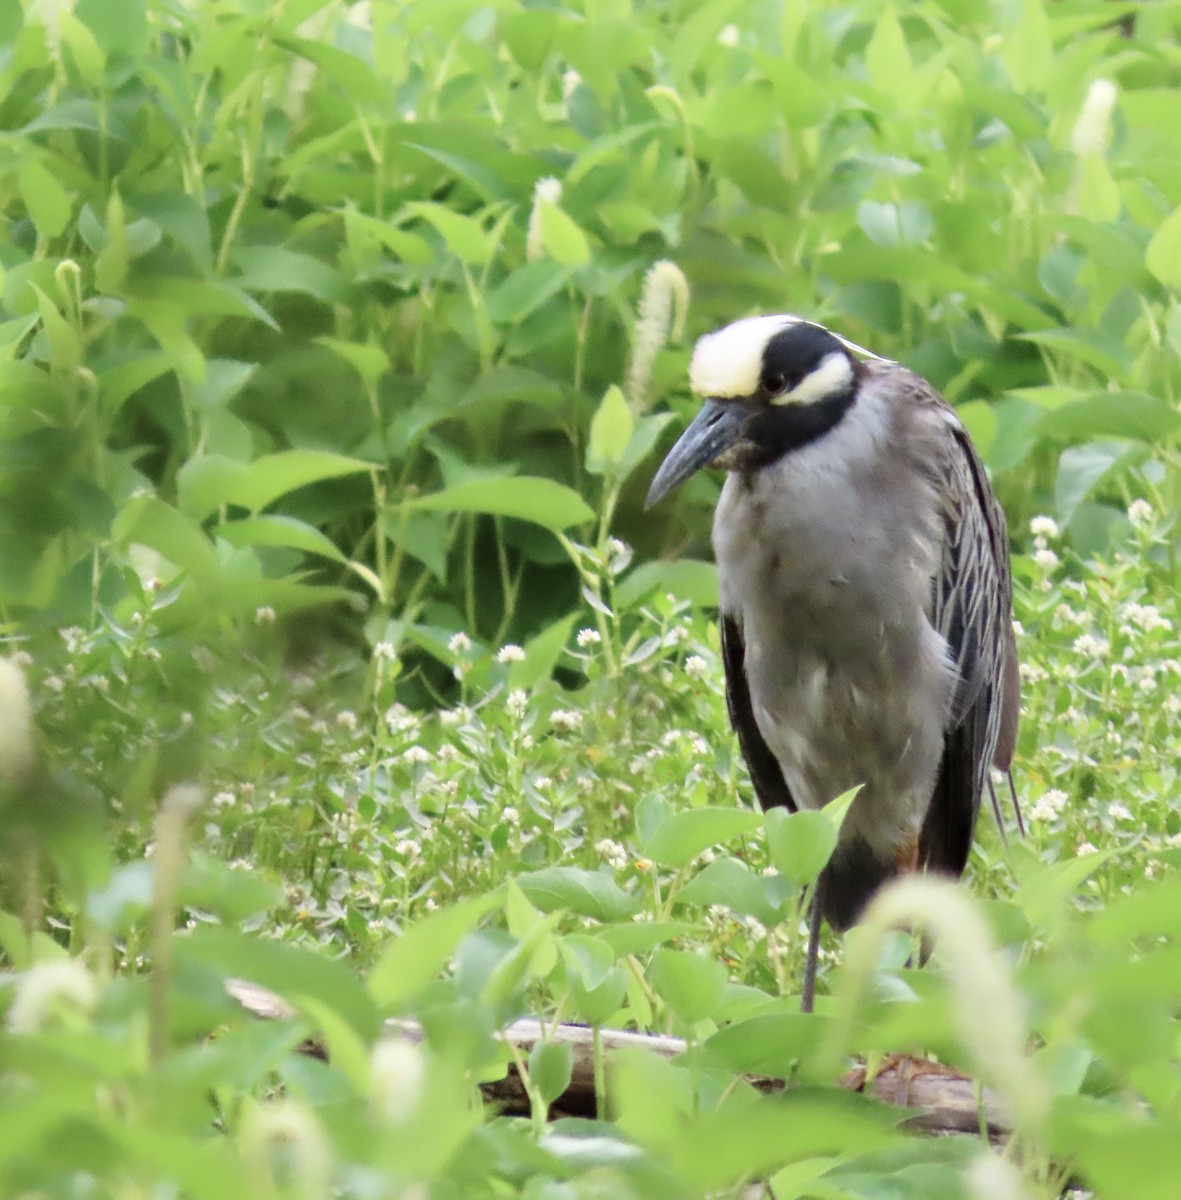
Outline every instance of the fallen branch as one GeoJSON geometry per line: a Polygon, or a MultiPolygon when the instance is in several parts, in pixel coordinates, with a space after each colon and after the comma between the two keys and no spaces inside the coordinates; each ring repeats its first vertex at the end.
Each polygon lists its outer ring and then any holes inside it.
{"type": "MultiPolygon", "coordinates": [[[[1000,1140],[1011,1131],[1011,1118],[997,1097],[958,1072],[938,1063],[901,1056],[890,1056],[870,1080],[864,1067],[854,1067],[838,1083],[849,1090],[862,1091],[883,1102],[913,1110],[906,1123],[910,1128],[937,1135],[963,1133],[978,1134],[985,1122],[991,1139],[1000,1140]]],[[[593,1117],[595,1108],[592,1030],[585,1026],[561,1025],[552,1030],[533,1020],[520,1020],[507,1027],[500,1035],[526,1059],[535,1044],[548,1034],[550,1040],[573,1047],[574,1061],[570,1086],[554,1105],[555,1114],[593,1117]]],[[[603,1029],[601,1037],[604,1053],[609,1056],[625,1048],[639,1048],[671,1059],[685,1052],[687,1044],[679,1038],[603,1029]]],[[[227,990],[247,1011],[265,1019],[289,1019],[299,1014],[277,995],[243,980],[227,981],[227,990]]],[[[485,1100],[509,1113],[528,1113],[530,1102],[515,1067],[511,1066],[503,1079],[480,1085],[485,1100]]],[[[412,1021],[391,1019],[384,1024],[389,1036],[422,1041],[422,1027],[412,1021]]],[[[746,1076],[748,1084],[766,1093],[782,1090],[784,1082],[771,1076],[746,1076]]],[[[324,1046],[312,1040],[301,1049],[325,1058],[324,1046]]]]}

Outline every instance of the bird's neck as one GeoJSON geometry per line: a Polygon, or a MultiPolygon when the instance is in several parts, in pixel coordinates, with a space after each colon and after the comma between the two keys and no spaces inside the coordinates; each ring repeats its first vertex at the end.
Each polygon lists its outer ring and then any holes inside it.
{"type": "Polygon", "coordinates": [[[799,405],[785,405],[771,408],[752,419],[748,432],[751,445],[744,468],[757,470],[809,445],[828,433],[844,420],[854,405],[858,393],[852,382],[849,387],[812,403],[799,405]]]}

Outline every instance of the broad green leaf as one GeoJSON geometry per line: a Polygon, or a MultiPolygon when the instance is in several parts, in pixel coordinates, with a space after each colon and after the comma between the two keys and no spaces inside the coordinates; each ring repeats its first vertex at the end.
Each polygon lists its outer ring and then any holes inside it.
{"type": "Polygon", "coordinates": [[[100,85],[106,63],[106,56],[90,29],[69,11],[64,11],[56,16],[61,40],[67,46],[80,74],[90,87],[96,88],[100,85]]]}
{"type": "Polygon", "coordinates": [[[517,267],[492,291],[487,300],[487,312],[492,321],[499,324],[509,324],[522,321],[558,293],[565,285],[570,276],[570,268],[547,258],[517,267]]]}
{"type": "Polygon", "coordinates": [[[628,921],[617,925],[598,927],[595,932],[595,939],[609,946],[615,958],[644,953],[666,942],[692,934],[696,926],[690,922],[672,921],[628,921]]]}
{"type": "Polygon", "coordinates": [[[769,927],[783,920],[792,908],[798,891],[780,875],[767,876],[757,875],[744,863],[736,859],[721,857],[706,866],[674,895],[678,904],[693,904],[705,907],[720,905],[741,916],[750,915],[769,927]]]}
{"type": "Polygon", "coordinates": [[[530,1053],[528,1061],[528,1072],[530,1081],[546,1105],[553,1104],[570,1086],[573,1070],[573,1046],[568,1043],[561,1043],[538,1040],[530,1053]]]}
{"type": "Polygon", "coordinates": [[[1146,267],[1162,285],[1173,290],[1181,290],[1181,206],[1178,206],[1159,226],[1145,250],[1144,259],[1146,267]]]}
{"type": "Polygon", "coordinates": [[[173,952],[177,963],[200,963],[214,968],[226,978],[242,978],[274,991],[298,1008],[301,997],[306,995],[327,1005],[347,1021],[363,1038],[370,1039],[377,1034],[378,1018],[373,1003],[353,968],[343,961],[331,959],[317,951],[225,928],[205,927],[173,937],[173,952]]]}
{"type": "Polygon", "coordinates": [[[65,230],[72,214],[72,202],[68,193],[55,176],[37,159],[29,158],[22,163],[18,176],[20,193],[26,209],[40,237],[48,239],[59,237],[65,230]]]}
{"type": "Polygon", "coordinates": [[[1126,443],[1091,442],[1085,445],[1067,448],[1060,456],[1055,488],[1056,508],[1060,521],[1069,522],[1080,505],[1100,483],[1135,459],[1135,451],[1129,449],[1126,443]]]}
{"type": "Polygon", "coordinates": [[[277,514],[273,514],[222,523],[216,530],[217,535],[236,546],[262,545],[287,547],[324,556],[340,562],[346,561],[346,557],[333,542],[316,528],[298,519],[277,514]]]}
{"type": "Polygon", "coordinates": [[[615,596],[619,608],[630,609],[643,602],[654,592],[669,593],[703,607],[716,607],[718,602],[717,568],[713,563],[682,559],[672,562],[658,561],[641,564],[629,573],[616,588],[615,596]]]}
{"type": "Polygon", "coordinates": [[[383,1014],[396,1011],[431,982],[450,959],[462,937],[472,929],[481,918],[502,902],[499,893],[488,893],[457,902],[416,922],[386,945],[368,976],[367,985],[370,994],[383,1014]]]}
{"type": "Polygon", "coordinates": [[[620,388],[613,384],[607,390],[592,420],[586,456],[586,469],[592,473],[602,475],[620,465],[633,434],[634,422],[631,412],[620,388]]]}
{"type": "Polygon", "coordinates": [[[755,1016],[728,1026],[711,1036],[701,1049],[701,1066],[720,1068],[743,1074],[757,1074],[788,1079],[795,1061],[815,1051],[822,1041],[825,1022],[822,1017],[794,1012],[780,1012],[755,1016]]]}
{"type": "Polygon", "coordinates": [[[1024,0],[1014,11],[1017,19],[1004,34],[1002,58],[1016,93],[1042,90],[1045,85],[1053,60],[1053,48],[1050,23],[1042,0],[1024,0]]]}
{"type": "Polygon", "coordinates": [[[141,495],[132,499],[116,516],[112,529],[113,537],[127,544],[142,544],[156,551],[167,560],[202,577],[212,577],[218,573],[218,562],[212,543],[197,523],[188,516],[153,496],[141,495]]]}
{"type": "Polygon", "coordinates": [[[231,255],[240,272],[231,282],[242,290],[262,292],[303,292],[327,303],[342,303],[348,300],[349,288],[343,276],[330,265],[308,254],[275,245],[238,245],[231,255]]]}
{"type": "Polygon", "coordinates": [[[227,501],[257,512],[283,495],[313,483],[372,470],[374,464],[332,452],[309,449],[292,449],[261,457],[249,464],[238,479],[227,501]]]}
{"type": "Polygon", "coordinates": [[[731,808],[700,808],[675,813],[662,822],[643,844],[643,850],[646,856],[663,865],[679,869],[685,866],[706,849],[758,829],[762,823],[762,814],[731,808]]]}
{"type": "Polygon", "coordinates": [[[1104,157],[1094,152],[1083,155],[1079,160],[1077,168],[1076,203],[1080,214],[1095,221],[1110,222],[1118,218],[1121,207],[1119,188],[1104,157]]]}
{"type": "Polygon", "coordinates": [[[169,360],[164,354],[140,354],[126,362],[98,371],[98,376],[103,414],[108,419],[114,416],[130,396],[169,370],[169,360]]]}
{"type": "Polygon", "coordinates": [[[509,673],[511,687],[529,690],[551,676],[567,644],[578,613],[571,613],[548,626],[526,644],[524,661],[512,664],[509,673]]]}
{"type": "Polygon", "coordinates": [[[434,494],[409,502],[416,509],[449,512],[470,512],[511,517],[535,523],[556,532],[592,519],[593,512],[575,491],[550,479],[535,477],[512,476],[458,484],[434,494]]]}
{"type": "Polygon", "coordinates": [[[602,921],[618,921],[633,915],[642,908],[641,899],[621,889],[607,873],[568,866],[554,866],[518,876],[517,883],[532,903],[545,912],[566,909],[602,921]]]}
{"type": "Polygon", "coordinates": [[[361,343],[343,340],[326,336],[321,336],[314,340],[331,350],[355,369],[367,386],[373,387],[390,366],[388,355],[379,347],[371,343],[361,343]]]}
{"type": "Polygon", "coordinates": [[[542,241],[547,253],[558,263],[567,266],[581,266],[590,260],[590,248],[585,234],[575,221],[556,205],[542,199],[538,204],[542,241]]]}
{"type": "Polygon", "coordinates": [[[798,888],[813,883],[827,864],[836,847],[841,824],[859,789],[854,787],[819,810],[804,810],[793,813],[781,808],[769,809],[764,817],[769,855],[776,869],[798,888]]]}
{"type": "Polygon", "coordinates": [[[1126,348],[1108,336],[1094,329],[1085,330],[1066,328],[1042,330],[1014,335],[1019,338],[1047,348],[1064,357],[1088,364],[1108,375],[1121,379],[1131,370],[1132,360],[1126,348]]]}
{"type": "Polygon", "coordinates": [[[726,969],[720,962],[703,954],[662,948],[655,951],[650,971],[651,985],[681,1021],[691,1025],[712,1015],[722,1000],[728,980],[726,969]]]}
{"type": "Polygon", "coordinates": [[[495,248],[492,238],[474,218],[436,203],[428,202],[413,202],[406,205],[406,210],[431,224],[443,238],[450,250],[464,263],[476,266],[483,266],[491,260],[495,248]]]}
{"type": "Polygon", "coordinates": [[[1173,405],[1158,397],[1136,392],[1102,392],[1065,405],[1047,413],[1039,424],[1039,431],[1049,439],[1090,440],[1109,437],[1128,437],[1152,443],[1174,437],[1181,428],[1181,415],[1173,405]]]}
{"type": "Polygon", "coordinates": [[[865,51],[865,62],[873,86],[898,101],[906,100],[914,91],[914,70],[904,34],[893,6],[887,6],[878,20],[865,51]]]}

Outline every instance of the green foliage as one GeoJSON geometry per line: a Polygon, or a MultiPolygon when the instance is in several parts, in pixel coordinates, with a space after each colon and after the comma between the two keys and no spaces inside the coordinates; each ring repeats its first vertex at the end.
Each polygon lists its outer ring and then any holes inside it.
{"type": "Polygon", "coordinates": [[[310,3],[224,5],[81,1],[0,10],[5,234],[0,250],[0,614],[33,684],[41,743],[35,769],[13,767],[23,701],[7,684],[0,766],[0,1193],[18,1195],[691,1197],[735,1194],[765,1178],[777,1199],[884,1196],[1057,1194],[1071,1171],[1107,1198],[1172,1197],[1176,1189],[1178,745],[1176,361],[1181,345],[1176,6],[950,3],[934,6],[589,1],[568,7],[310,3]],[[652,517],[640,508],[657,447],[689,413],[686,339],[749,312],[787,309],[815,317],[926,374],[960,408],[1006,502],[1020,553],[1015,560],[1025,695],[1018,775],[1030,836],[1005,846],[984,820],[968,877],[998,949],[988,985],[1017,990],[1019,1071],[988,1055],[996,1012],[953,954],[915,971],[908,937],[883,938],[859,1000],[824,945],[818,1015],[796,1012],[807,887],[831,851],[843,812],[757,815],[724,711],[705,530],[716,485],[702,475],[652,517]],[[971,1138],[925,1141],[900,1130],[901,1112],[833,1088],[833,1013],[844,1052],[925,1052],[1050,1097],[1047,1120],[1028,1105],[1008,1162],[971,1138]],[[521,1014],[684,1035],[692,1048],[675,1063],[637,1054],[594,1073],[599,1118],[544,1122],[572,1069],[567,1050],[547,1039],[518,1062],[530,1119],[480,1112],[473,1088],[510,1068],[498,1030],[521,1014]],[[195,777],[209,785],[179,862],[181,808],[162,838],[158,797],[195,777]],[[273,1023],[249,1019],[226,989],[241,978],[269,987],[289,1006],[273,1023]],[[379,1038],[388,1016],[418,1018],[424,1045],[379,1038]],[[736,1076],[750,1071],[795,1081],[783,1096],[760,1096],[736,1076]],[[311,1033],[328,1047],[328,1064],[296,1053],[311,1033]]]}
{"type": "Polygon", "coordinates": [[[408,7],[281,4],[263,13],[152,3],[84,4],[58,21],[32,9],[7,21],[3,118],[9,137],[0,333],[5,480],[0,489],[0,601],[9,615],[89,622],[100,608],[126,618],[152,593],[158,620],[175,626],[346,602],[371,614],[368,635],[434,657],[433,628],[525,642],[578,605],[579,570],[559,532],[599,549],[613,530],[649,555],[699,538],[713,485],[700,479],[655,522],[640,517],[637,467],[654,449],[668,419],[646,411],[668,395],[683,415],[685,304],[693,335],[752,310],[798,309],[923,372],[961,406],[1018,517],[1051,510],[1087,552],[1127,535],[1118,513],[1140,492],[1169,513],[1177,506],[1172,362],[1181,347],[1176,231],[1181,191],[1171,107],[1173,10],[1153,5],[1121,23],[1098,0],[1066,12],[1038,3],[947,10],[671,4],[483,9],[464,0],[435,23],[408,7]]]}

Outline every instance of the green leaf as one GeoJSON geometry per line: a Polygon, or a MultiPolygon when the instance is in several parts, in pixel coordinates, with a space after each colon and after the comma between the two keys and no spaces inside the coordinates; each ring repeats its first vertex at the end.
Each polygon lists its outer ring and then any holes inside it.
{"type": "Polygon", "coordinates": [[[223,523],[217,527],[216,534],[234,546],[282,546],[324,556],[339,562],[346,562],[346,557],[333,542],[316,528],[295,518],[274,514],[223,523]]]}
{"type": "Polygon", "coordinates": [[[595,514],[575,491],[550,479],[535,477],[514,476],[462,483],[409,503],[416,509],[449,512],[471,512],[511,517],[535,523],[556,532],[592,519],[595,514]]]}
{"type": "Polygon", "coordinates": [[[1046,414],[1039,423],[1038,432],[1047,439],[1092,440],[1104,437],[1126,437],[1154,443],[1173,437],[1181,430],[1181,416],[1173,405],[1158,397],[1136,392],[1101,392],[1062,406],[1046,414]]]}
{"type": "Polygon", "coordinates": [[[679,869],[685,866],[706,849],[758,829],[763,819],[761,814],[732,808],[700,808],[675,813],[663,821],[643,844],[643,851],[646,856],[663,865],[679,869]]]}
{"type": "Polygon", "coordinates": [[[653,987],[681,1021],[691,1025],[712,1015],[721,1003],[728,983],[728,975],[725,967],[714,959],[703,954],[660,948],[654,954],[650,974],[653,987]]]}
{"type": "Polygon", "coordinates": [[[644,953],[663,943],[692,934],[697,927],[693,923],[677,921],[646,921],[629,921],[616,925],[599,927],[595,932],[595,939],[607,945],[615,958],[644,953]]]}
{"type": "Polygon", "coordinates": [[[117,515],[112,527],[112,535],[118,540],[128,544],[141,544],[155,550],[169,561],[202,577],[214,577],[218,572],[218,562],[213,546],[198,524],[188,516],[151,495],[141,495],[133,498],[117,515]]]}
{"type": "Polygon", "coordinates": [[[1119,188],[1104,157],[1094,152],[1082,155],[1077,164],[1076,203],[1080,214],[1094,221],[1105,222],[1115,221],[1119,215],[1121,207],[1119,188]]]}
{"type": "Polygon", "coordinates": [[[327,263],[306,253],[291,250],[283,246],[241,245],[234,249],[232,257],[240,272],[231,282],[241,289],[260,292],[302,292],[327,303],[345,303],[349,296],[349,288],[343,276],[327,263]]]}
{"type": "Polygon", "coordinates": [[[607,390],[591,422],[586,458],[586,469],[593,474],[602,475],[621,464],[632,437],[634,428],[634,420],[621,389],[613,383],[607,390]]]}
{"type": "Polygon", "coordinates": [[[1125,347],[1108,336],[1095,329],[1049,329],[1017,334],[1018,338],[1043,346],[1059,355],[1085,363],[1112,377],[1122,378],[1131,370],[1132,362],[1131,356],[1125,347]]]}
{"type": "Polygon", "coordinates": [[[391,368],[388,356],[380,347],[370,343],[361,343],[343,340],[326,336],[322,336],[315,339],[317,343],[331,350],[354,368],[368,387],[374,387],[379,379],[391,368]]]}
{"type": "Polygon", "coordinates": [[[566,646],[572,629],[579,614],[575,612],[554,622],[525,644],[525,661],[512,664],[508,673],[511,687],[529,690],[551,676],[566,646]]]}
{"type": "Polygon", "coordinates": [[[378,1029],[378,1018],[373,1003],[353,969],[342,961],[331,959],[320,953],[270,939],[218,927],[205,927],[173,937],[173,953],[178,964],[197,963],[212,967],[227,978],[243,978],[275,992],[298,1008],[301,997],[308,996],[329,1006],[367,1040],[373,1039],[378,1029]]]}
{"type": "Polygon", "coordinates": [[[546,252],[557,262],[565,266],[582,266],[590,260],[590,248],[585,234],[575,221],[556,205],[546,200],[540,200],[538,206],[542,239],[546,252]]]}
{"type": "Polygon", "coordinates": [[[37,160],[29,158],[25,160],[19,169],[18,180],[21,197],[40,238],[50,239],[58,237],[65,231],[72,214],[72,201],[65,189],[53,174],[37,160]]]}
{"type": "Polygon", "coordinates": [[[792,814],[781,808],[769,809],[764,817],[769,855],[775,868],[797,887],[807,886],[817,879],[836,848],[839,832],[845,816],[860,789],[855,787],[832,801],[821,810],[803,810],[792,814]]]}
{"type": "Polygon", "coordinates": [[[178,471],[178,495],[183,509],[202,519],[222,504],[236,505],[257,512],[280,497],[301,487],[325,480],[373,470],[374,464],[326,451],[307,449],[294,449],[263,456],[248,464],[243,464],[215,455],[194,456],[178,471]]]}
{"type": "Polygon", "coordinates": [[[779,1012],[758,1015],[728,1026],[711,1036],[702,1047],[700,1062],[703,1067],[723,1069],[743,1074],[756,1074],[785,1079],[790,1078],[794,1062],[817,1050],[823,1038],[825,1020],[817,1016],[795,1012],[779,1012]]]}
{"type": "Polygon", "coordinates": [[[568,1088],[572,1078],[574,1057],[571,1043],[560,1043],[538,1040],[530,1053],[528,1061],[528,1075],[531,1083],[547,1106],[557,1100],[568,1088]]]}
{"type": "Polygon", "coordinates": [[[367,985],[370,994],[383,1013],[397,1011],[434,979],[451,957],[462,937],[472,929],[481,918],[502,902],[500,893],[490,893],[460,901],[429,915],[411,925],[383,949],[368,976],[367,985]]]}
{"type": "Polygon", "coordinates": [[[875,88],[898,100],[904,100],[913,93],[915,74],[905,37],[893,7],[889,6],[881,13],[865,51],[865,60],[871,82],[875,88]]]}
{"type": "Polygon", "coordinates": [[[602,921],[618,921],[632,916],[642,908],[642,900],[626,892],[606,873],[574,867],[553,866],[517,877],[517,883],[532,903],[545,912],[565,909],[602,921]]]}
{"type": "Polygon", "coordinates": [[[644,563],[630,572],[617,587],[615,594],[618,607],[630,610],[643,603],[653,592],[669,593],[702,607],[718,607],[718,588],[716,567],[713,563],[684,559],[671,562],[659,561],[644,563]]]}
{"type": "Polygon", "coordinates": [[[1181,290],[1181,205],[1162,222],[1149,242],[1144,254],[1145,266],[1162,285],[1172,290],[1181,290]]]}
{"type": "Polygon", "coordinates": [[[675,902],[679,904],[695,904],[703,907],[721,905],[738,915],[750,915],[769,926],[777,924],[793,909],[797,890],[780,875],[768,876],[756,875],[745,863],[732,858],[722,857],[709,864],[675,894],[675,902]]]}
{"type": "Polygon", "coordinates": [[[443,238],[450,250],[463,262],[470,265],[483,266],[491,260],[495,247],[492,239],[474,218],[436,203],[426,202],[412,202],[406,205],[406,210],[431,224],[443,238]]]}

